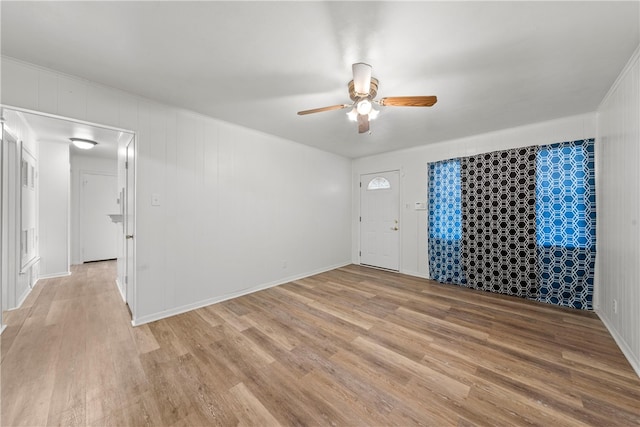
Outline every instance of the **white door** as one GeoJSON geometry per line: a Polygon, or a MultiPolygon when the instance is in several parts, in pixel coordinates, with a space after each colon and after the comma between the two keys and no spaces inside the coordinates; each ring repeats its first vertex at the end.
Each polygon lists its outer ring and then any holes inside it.
{"type": "Polygon", "coordinates": [[[361,188],[361,227],[360,264],[399,271],[399,171],[391,171],[372,174],[362,175],[360,184],[361,188]]]}
{"type": "Polygon", "coordinates": [[[125,194],[124,217],[125,247],[125,296],[127,304],[133,316],[135,312],[134,306],[135,261],[135,146],[136,142],[134,136],[126,147],[126,177],[125,194]]]}
{"type": "Polygon", "coordinates": [[[83,262],[113,259],[117,258],[118,226],[112,222],[108,215],[119,213],[117,179],[115,175],[94,174],[84,172],[82,176],[82,220],[81,227],[83,247],[82,245],[83,262]]]}

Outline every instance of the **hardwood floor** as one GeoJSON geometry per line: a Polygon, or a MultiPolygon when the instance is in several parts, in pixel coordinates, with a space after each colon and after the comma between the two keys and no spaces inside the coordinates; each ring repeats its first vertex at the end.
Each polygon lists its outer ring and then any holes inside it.
{"type": "Polygon", "coordinates": [[[607,425],[640,425],[640,381],[596,315],[447,285],[353,265],[132,329],[127,311],[114,284],[115,262],[75,266],[71,277],[40,281],[22,308],[6,315],[7,329],[1,337],[1,425],[60,425],[161,426],[237,425],[258,426],[283,425],[432,425],[436,426],[507,425],[607,425]]]}

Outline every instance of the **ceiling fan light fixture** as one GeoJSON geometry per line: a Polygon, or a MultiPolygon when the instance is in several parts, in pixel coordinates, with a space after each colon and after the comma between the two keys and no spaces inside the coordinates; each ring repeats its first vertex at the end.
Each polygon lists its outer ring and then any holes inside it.
{"type": "Polygon", "coordinates": [[[76,147],[80,149],[87,150],[91,149],[97,145],[98,143],[95,141],[87,139],[81,138],[70,138],[70,140],[76,147]]]}
{"type": "Polygon", "coordinates": [[[379,114],[379,110],[376,110],[372,108],[368,115],[370,120],[372,120],[376,119],[379,114]]]}
{"type": "Polygon", "coordinates": [[[347,114],[347,115],[350,121],[356,122],[357,120],[358,113],[355,107],[354,106],[347,114]]]}
{"type": "Polygon", "coordinates": [[[368,115],[372,110],[372,104],[370,100],[368,99],[363,99],[357,103],[356,108],[358,114],[363,115],[368,115]]]}

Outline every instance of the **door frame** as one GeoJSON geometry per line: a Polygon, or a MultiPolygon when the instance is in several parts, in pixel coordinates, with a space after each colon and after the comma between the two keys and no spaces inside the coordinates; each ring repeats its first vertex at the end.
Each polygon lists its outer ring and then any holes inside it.
{"type": "Polygon", "coordinates": [[[136,203],[137,199],[137,135],[134,133],[124,147],[124,155],[121,162],[124,172],[123,211],[123,262],[124,266],[123,279],[123,296],[131,316],[131,322],[135,327],[136,299],[136,290],[135,285],[137,281],[136,254],[137,249],[136,244],[137,223],[136,219],[137,207],[136,203]]]}
{"type": "Polygon", "coordinates": [[[398,225],[399,229],[398,238],[398,268],[397,272],[402,273],[402,235],[403,225],[402,212],[401,208],[403,204],[402,182],[403,174],[402,168],[396,169],[388,169],[369,172],[360,172],[358,178],[359,182],[358,189],[358,258],[358,264],[372,268],[378,268],[386,271],[395,272],[395,270],[372,266],[365,264],[361,264],[362,238],[362,190],[363,176],[370,175],[397,172],[398,174],[398,225]]]}
{"type": "MultiPolygon", "coordinates": [[[[98,128],[106,129],[131,135],[130,140],[136,139],[137,135],[136,131],[128,129],[97,123],[66,116],[57,115],[35,110],[8,105],[4,104],[0,104],[0,111],[9,110],[20,113],[21,112],[49,118],[71,122],[98,128]]],[[[135,274],[133,280],[129,280],[129,284],[132,288],[132,292],[135,296],[135,274]]],[[[3,200],[2,213],[1,215],[5,215],[7,207],[6,200],[3,200]]],[[[2,156],[6,155],[5,151],[6,145],[3,138],[2,149],[2,156]]],[[[1,158],[2,162],[2,167],[6,168],[7,157],[1,158]]],[[[136,253],[134,245],[134,249],[132,253],[133,264],[135,265],[136,253]]],[[[134,188],[134,196],[137,189],[137,180],[134,180],[133,184],[134,188]]],[[[2,257],[7,258],[6,246],[3,250],[2,257]]],[[[136,216],[134,210],[134,215],[132,221],[135,225],[136,216]]],[[[3,170],[3,180],[6,176],[7,170],[3,170]]],[[[135,319],[135,311],[133,305],[130,309],[134,310],[132,315],[135,319]]],[[[126,148],[119,145],[118,149],[119,153],[121,149],[126,148]]],[[[6,233],[3,237],[5,241],[8,237],[6,233]]],[[[69,210],[69,222],[71,219],[71,213],[69,210]]],[[[5,127],[3,121],[2,123],[3,132],[5,127]]],[[[8,185],[8,182],[3,182],[2,185],[8,185]]],[[[7,218],[2,218],[4,224],[6,219],[7,218]]],[[[11,231],[5,229],[4,232],[11,231]]],[[[120,165],[120,160],[118,160],[118,164],[120,165]]],[[[118,260],[119,264],[121,262],[119,258],[118,260]]],[[[2,273],[4,276],[4,267],[2,273]]],[[[1,197],[5,197],[4,193],[1,197]]],[[[137,159],[137,154],[135,158],[137,159]]],[[[0,301],[2,301],[1,296],[0,301]]],[[[2,327],[0,326],[0,331],[2,327]]]]}

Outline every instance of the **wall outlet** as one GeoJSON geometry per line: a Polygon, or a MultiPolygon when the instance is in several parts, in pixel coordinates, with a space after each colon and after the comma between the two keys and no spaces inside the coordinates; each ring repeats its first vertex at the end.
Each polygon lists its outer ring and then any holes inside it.
{"type": "Polygon", "coordinates": [[[613,313],[616,314],[617,314],[618,310],[618,303],[616,299],[614,299],[613,302],[613,313]]]}

